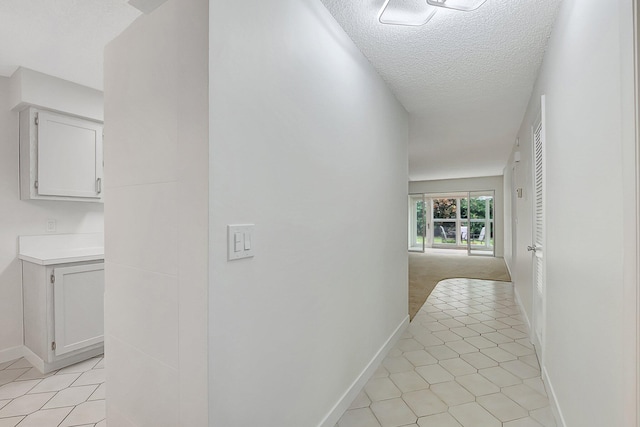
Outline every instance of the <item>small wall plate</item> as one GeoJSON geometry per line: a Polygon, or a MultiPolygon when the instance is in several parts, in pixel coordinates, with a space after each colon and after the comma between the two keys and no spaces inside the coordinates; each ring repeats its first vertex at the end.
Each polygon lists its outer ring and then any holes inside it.
{"type": "Polygon", "coordinates": [[[228,225],[228,261],[230,261],[253,257],[255,249],[254,232],[255,224],[239,224],[237,225],[228,225]]]}

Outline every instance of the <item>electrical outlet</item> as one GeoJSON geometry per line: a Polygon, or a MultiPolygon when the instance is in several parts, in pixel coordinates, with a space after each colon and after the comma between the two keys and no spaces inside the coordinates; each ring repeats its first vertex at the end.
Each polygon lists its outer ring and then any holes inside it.
{"type": "Polygon", "coordinates": [[[56,231],[56,220],[54,219],[47,219],[46,224],[46,232],[51,233],[55,233],[56,231]]]}

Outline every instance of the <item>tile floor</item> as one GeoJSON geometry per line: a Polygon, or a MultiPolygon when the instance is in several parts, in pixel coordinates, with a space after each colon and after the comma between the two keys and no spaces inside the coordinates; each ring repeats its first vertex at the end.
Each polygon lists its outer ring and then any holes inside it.
{"type": "Polygon", "coordinates": [[[528,332],[515,302],[511,283],[466,279],[449,279],[439,283],[398,342],[339,421],[336,427],[556,427],[540,372],[537,357],[527,337],[528,332]]]}
{"type": "MultiPolygon", "coordinates": [[[[542,380],[536,355],[527,337],[527,331],[514,300],[511,283],[466,279],[449,279],[439,283],[394,348],[339,421],[336,427],[556,427],[542,380]]],[[[45,375],[41,374],[24,359],[0,364],[0,427],[105,427],[104,378],[104,358],[96,357],[45,375]]]]}
{"type": "Polygon", "coordinates": [[[104,358],[99,356],[47,374],[42,375],[23,358],[13,361],[0,364],[0,427],[69,427],[73,426],[92,427],[105,427],[105,397],[104,358]]]}

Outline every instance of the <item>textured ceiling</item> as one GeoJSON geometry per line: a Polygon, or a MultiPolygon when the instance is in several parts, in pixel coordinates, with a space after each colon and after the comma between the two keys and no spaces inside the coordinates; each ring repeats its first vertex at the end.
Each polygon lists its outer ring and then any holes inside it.
{"type": "Polygon", "coordinates": [[[560,0],[489,0],[474,12],[439,10],[427,25],[419,27],[383,25],[377,21],[377,13],[385,0],[321,0],[385,80],[410,114],[409,180],[419,180],[501,175],[522,120],[543,56],[560,0]]]}
{"type": "Polygon", "coordinates": [[[127,4],[127,0],[0,0],[0,76],[10,76],[19,65],[28,68],[101,90],[103,85],[103,50],[105,45],[121,32],[140,15],[139,11],[127,4]]]}
{"type": "MultiPolygon", "coordinates": [[[[439,10],[429,23],[420,27],[381,25],[376,18],[384,0],[321,0],[389,85],[411,116],[409,156],[410,180],[501,175],[526,107],[560,0],[489,0],[475,12],[439,10]]],[[[0,0],[0,76],[10,76],[19,65],[102,90],[103,47],[141,14],[125,0],[0,0]]],[[[405,3],[412,0],[391,0],[405,3]]]]}

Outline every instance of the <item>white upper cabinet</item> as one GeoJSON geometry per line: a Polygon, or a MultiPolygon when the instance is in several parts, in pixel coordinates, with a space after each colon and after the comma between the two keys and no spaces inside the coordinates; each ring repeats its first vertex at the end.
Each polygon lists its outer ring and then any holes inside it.
{"type": "Polygon", "coordinates": [[[60,114],[34,108],[28,108],[20,113],[21,181],[21,199],[39,199],[89,201],[98,202],[102,201],[103,178],[103,125],[98,122],[60,114]]]}

